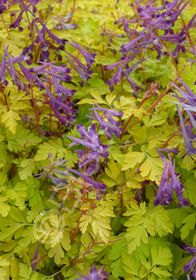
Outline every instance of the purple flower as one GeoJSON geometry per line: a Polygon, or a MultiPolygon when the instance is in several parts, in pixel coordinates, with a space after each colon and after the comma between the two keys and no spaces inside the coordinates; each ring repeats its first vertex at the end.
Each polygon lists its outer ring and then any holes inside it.
{"type": "Polygon", "coordinates": [[[64,48],[64,47],[67,41],[66,39],[61,39],[52,33],[46,26],[46,24],[44,24],[38,17],[37,19],[42,26],[43,26],[42,31],[43,32],[47,32],[50,38],[56,42],[63,50],[64,48]]]}
{"type": "Polygon", "coordinates": [[[66,57],[74,67],[77,72],[80,76],[82,80],[87,80],[91,78],[90,74],[91,74],[94,72],[88,68],[77,58],[71,54],[69,52],[65,51],[70,57],[66,56],[66,57]]]}
{"type": "Polygon", "coordinates": [[[171,182],[169,184],[169,171],[171,168],[172,163],[171,162],[171,157],[168,164],[165,158],[164,159],[164,168],[161,180],[156,198],[155,197],[154,205],[156,206],[160,204],[165,206],[171,203],[173,198],[173,190],[171,182]]]}
{"type": "Polygon", "coordinates": [[[179,243],[180,248],[181,248],[186,251],[190,253],[190,254],[194,256],[195,253],[196,255],[196,248],[195,247],[191,247],[185,244],[181,243],[180,245],[179,243]]]}
{"type": "Polygon", "coordinates": [[[36,266],[37,266],[38,256],[39,244],[36,249],[36,251],[33,257],[33,259],[31,263],[32,270],[37,271],[36,266]]]}
{"type": "Polygon", "coordinates": [[[5,49],[2,59],[1,67],[0,72],[0,82],[3,80],[5,80],[5,76],[6,62],[6,58],[8,46],[5,48],[5,49]]]}
{"type": "MultiPolygon", "coordinates": [[[[71,19],[71,16],[67,21],[66,16],[62,21],[60,18],[56,17],[50,17],[57,20],[57,22],[58,20],[60,24],[58,25],[55,24],[54,27],[54,29],[62,30],[75,29],[77,28],[77,24],[73,24],[65,23],[71,19]]],[[[72,15],[74,14],[72,13],[71,13],[72,15]]]]}
{"type": "Polygon", "coordinates": [[[185,125],[184,124],[183,116],[182,115],[180,110],[178,106],[177,105],[177,109],[180,120],[182,131],[182,133],[184,138],[186,151],[188,152],[185,152],[189,155],[196,154],[196,150],[192,144],[188,136],[185,125]]]}
{"type": "Polygon", "coordinates": [[[194,268],[191,274],[196,280],[196,255],[193,254],[196,254],[196,248],[188,246],[185,244],[179,244],[180,247],[184,250],[189,252],[193,257],[188,263],[184,265],[184,268],[183,268],[186,273],[189,273],[191,269],[193,266],[194,264],[194,268]]]}
{"type": "Polygon", "coordinates": [[[80,164],[81,167],[93,161],[99,162],[99,156],[106,157],[110,156],[109,155],[108,150],[108,146],[103,144],[101,144],[99,137],[96,131],[96,125],[94,124],[92,124],[89,128],[87,133],[84,125],[80,124],[77,125],[77,130],[79,131],[81,135],[84,139],[79,139],[74,137],[68,136],[67,137],[75,141],[68,146],[70,146],[77,145],[75,144],[80,144],[84,146],[89,149],[90,149],[85,157],[84,156],[81,152],[81,150],[78,151],[78,156],[80,157],[81,155],[82,164],[80,164]]]}
{"type": "Polygon", "coordinates": [[[27,69],[24,65],[19,62],[18,63],[19,67],[20,65],[21,70],[23,73],[28,82],[32,82],[36,80],[36,77],[31,73],[29,69],[27,69]]]}
{"type": "Polygon", "coordinates": [[[65,169],[84,179],[85,181],[94,187],[95,190],[96,188],[96,191],[100,191],[103,195],[105,192],[106,188],[107,188],[105,184],[98,182],[92,179],[91,177],[76,170],[66,167],[65,169]]]}
{"type": "Polygon", "coordinates": [[[10,56],[8,52],[7,53],[8,59],[8,63],[10,67],[10,70],[8,67],[7,70],[12,78],[12,81],[14,85],[15,83],[20,91],[23,87],[23,85],[19,78],[19,77],[15,69],[10,56]]]}
{"type": "Polygon", "coordinates": [[[0,14],[3,14],[5,12],[6,8],[5,4],[7,3],[7,0],[1,0],[0,3],[0,14]]]}
{"type": "Polygon", "coordinates": [[[88,110],[94,110],[94,115],[93,115],[89,117],[96,120],[99,122],[101,129],[103,129],[105,134],[108,138],[110,141],[112,138],[114,133],[117,137],[120,137],[120,133],[122,132],[122,128],[118,127],[123,124],[122,123],[118,121],[114,120],[113,116],[116,117],[121,117],[123,116],[123,112],[119,111],[115,111],[110,109],[103,108],[98,105],[95,105],[98,107],[94,107],[88,110]],[[99,110],[102,112],[102,116],[101,118],[97,111],[99,110]],[[105,117],[107,120],[107,121],[104,119],[105,117]]]}
{"type": "MultiPolygon", "coordinates": [[[[186,92],[181,89],[173,83],[172,84],[182,95],[185,99],[188,105],[196,105],[196,97],[195,95],[187,85],[179,78],[178,79],[180,82],[184,87],[186,91],[186,92]]],[[[183,99],[179,96],[177,94],[176,92],[176,95],[173,95],[179,99],[179,101],[183,101],[183,99]]]]}
{"type": "Polygon", "coordinates": [[[89,53],[89,52],[85,50],[81,47],[72,39],[72,40],[74,43],[75,44],[68,42],[68,44],[78,49],[81,53],[85,59],[87,63],[88,68],[92,67],[91,66],[95,61],[95,56],[98,54],[94,53],[89,53]]]}
{"type": "Polygon", "coordinates": [[[81,277],[83,278],[75,278],[75,280],[107,280],[109,279],[108,272],[103,271],[104,267],[102,265],[99,270],[99,272],[96,268],[94,264],[91,268],[90,273],[88,270],[88,275],[86,276],[79,273],[76,273],[81,277]]]}
{"type": "Polygon", "coordinates": [[[20,12],[17,18],[14,23],[13,22],[10,26],[10,28],[14,28],[19,27],[21,22],[23,13],[27,10],[29,10],[27,9],[31,6],[29,5],[27,6],[25,6],[20,12]]]}
{"type": "Polygon", "coordinates": [[[162,176],[157,195],[156,196],[154,203],[155,206],[159,205],[163,205],[165,206],[169,205],[172,201],[173,197],[173,190],[175,191],[179,201],[179,207],[186,206],[190,206],[189,202],[185,199],[183,195],[183,191],[185,187],[182,185],[177,177],[175,169],[175,160],[172,166],[172,164],[171,158],[169,154],[168,156],[169,158],[169,162],[167,162],[165,156],[164,158],[158,149],[158,152],[160,156],[164,163],[164,168],[162,176]]]}

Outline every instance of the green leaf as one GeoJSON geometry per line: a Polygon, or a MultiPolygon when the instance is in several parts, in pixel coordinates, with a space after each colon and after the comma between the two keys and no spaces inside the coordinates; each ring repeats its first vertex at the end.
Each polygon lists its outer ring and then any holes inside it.
{"type": "Polygon", "coordinates": [[[18,113],[12,110],[10,110],[6,112],[1,115],[1,122],[4,123],[6,128],[7,128],[14,134],[16,133],[17,121],[21,119],[18,113]]]}
{"type": "Polygon", "coordinates": [[[10,205],[4,202],[7,201],[7,197],[5,197],[1,196],[0,199],[0,214],[2,217],[6,217],[8,214],[10,210],[10,205]]]}
{"type": "Polygon", "coordinates": [[[19,207],[22,210],[26,209],[25,208],[25,199],[27,196],[27,188],[25,184],[19,181],[19,182],[15,183],[17,184],[12,188],[8,189],[6,193],[7,195],[10,199],[15,201],[15,205],[19,207]]]}
{"type": "Polygon", "coordinates": [[[130,152],[124,155],[124,162],[122,166],[123,166],[122,170],[125,170],[130,168],[134,168],[137,164],[142,162],[144,160],[145,156],[145,154],[141,152],[130,152]]]}
{"type": "Polygon", "coordinates": [[[161,237],[173,232],[173,224],[170,220],[169,216],[166,210],[160,206],[156,207],[152,209],[146,209],[144,203],[139,206],[132,206],[133,210],[130,210],[125,213],[126,216],[130,216],[128,221],[124,225],[128,227],[127,232],[125,235],[128,241],[128,251],[130,255],[138,247],[143,243],[147,244],[149,240],[148,238],[148,234],[154,237],[156,233],[161,237]]]}
{"type": "Polygon", "coordinates": [[[151,273],[153,273],[159,277],[158,279],[164,279],[160,277],[171,277],[172,275],[171,273],[164,269],[159,267],[153,267],[151,271],[151,273]]]}
{"type": "Polygon", "coordinates": [[[62,140],[59,138],[55,138],[57,139],[52,139],[47,142],[45,142],[39,146],[39,149],[36,154],[34,158],[35,161],[39,161],[44,160],[48,158],[48,153],[50,152],[53,156],[54,158],[58,153],[58,157],[65,157],[66,153],[66,149],[63,147],[62,140]]]}
{"type": "Polygon", "coordinates": [[[88,215],[83,215],[80,220],[80,229],[83,234],[85,233],[89,224],[91,224],[92,220],[92,217],[88,215]]]}
{"type": "Polygon", "coordinates": [[[196,214],[194,213],[192,214],[191,214],[184,218],[182,222],[184,224],[180,230],[181,234],[181,238],[184,239],[189,235],[190,231],[194,229],[196,224],[196,214]]]}
{"type": "Polygon", "coordinates": [[[25,159],[21,162],[20,167],[22,167],[22,170],[19,171],[19,175],[21,179],[21,180],[25,180],[30,176],[32,176],[33,171],[35,167],[34,159],[33,158],[31,159],[25,159]]]}
{"type": "Polygon", "coordinates": [[[170,249],[166,247],[159,247],[155,246],[151,248],[152,263],[153,266],[169,266],[172,261],[172,257],[173,257],[170,249]]]}
{"type": "Polygon", "coordinates": [[[48,255],[50,258],[54,257],[54,261],[57,265],[60,264],[61,260],[64,256],[64,252],[61,245],[59,244],[56,245],[52,248],[49,250],[48,255]]]}
{"type": "Polygon", "coordinates": [[[131,254],[135,251],[136,248],[140,246],[142,242],[146,244],[149,240],[148,238],[148,234],[146,229],[143,223],[140,219],[141,223],[140,225],[138,220],[136,227],[129,227],[128,231],[125,236],[127,237],[128,243],[128,253],[131,254]]]}
{"type": "Polygon", "coordinates": [[[152,236],[154,235],[153,232],[157,233],[161,237],[173,232],[174,226],[171,220],[170,219],[168,212],[162,206],[158,206],[151,209],[149,209],[149,215],[147,212],[147,217],[146,222],[147,220],[146,226],[149,232],[152,236]]]}
{"type": "Polygon", "coordinates": [[[158,181],[158,176],[160,176],[162,174],[163,170],[163,162],[160,158],[150,157],[152,156],[147,156],[146,160],[144,162],[141,166],[140,168],[141,172],[141,176],[144,177],[148,176],[149,179],[153,181],[158,181]]]}
{"type": "Polygon", "coordinates": [[[61,240],[61,244],[63,248],[67,251],[69,251],[71,249],[70,240],[70,234],[68,232],[64,232],[63,237],[61,240]]]}

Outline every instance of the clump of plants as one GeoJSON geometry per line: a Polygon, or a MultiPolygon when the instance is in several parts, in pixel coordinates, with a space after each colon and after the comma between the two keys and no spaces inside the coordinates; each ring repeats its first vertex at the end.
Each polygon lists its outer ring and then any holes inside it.
{"type": "Polygon", "coordinates": [[[0,274],[2,280],[68,279],[103,280],[112,279],[117,280],[196,279],[196,175],[195,171],[196,151],[195,141],[196,137],[196,88],[195,3],[180,0],[168,1],[108,1],[102,0],[84,1],[50,1],[28,0],[4,1],[0,2],[0,143],[0,274]]]}

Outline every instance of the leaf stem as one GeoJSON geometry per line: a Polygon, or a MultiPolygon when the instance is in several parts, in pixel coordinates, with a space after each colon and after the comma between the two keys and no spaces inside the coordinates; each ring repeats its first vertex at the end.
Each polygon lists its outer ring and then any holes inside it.
{"type": "Polygon", "coordinates": [[[35,100],[33,94],[33,87],[31,82],[30,86],[31,98],[34,112],[37,124],[38,130],[38,134],[39,138],[41,134],[40,133],[40,129],[39,118],[39,114],[38,116],[35,104],[35,100]]]}
{"type": "MultiPolygon", "coordinates": [[[[147,110],[143,115],[143,117],[153,109],[156,107],[156,106],[161,100],[169,91],[173,86],[174,85],[172,85],[168,87],[158,98],[147,110]]],[[[130,123],[126,124],[126,128],[127,129],[123,130],[122,134],[124,135],[127,131],[127,130],[132,128],[133,127],[138,123],[142,120],[141,119],[137,119],[136,121],[129,126],[127,125],[130,123]]],[[[183,72],[186,66],[185,64],[181,72],[179,73],[174,81],[174,83],[176,82],[178,78],[183,72]]],[[[130,122],[129,119],[128,122],[130,122]]]]}
{"type": "Polygon", "coordinates": [[[1,17],[5,28],[8,36],[9,38],[10,41],[11,39],[11,37],[7,26],[4,18],[3,14],[1,14],[1,17]]]}

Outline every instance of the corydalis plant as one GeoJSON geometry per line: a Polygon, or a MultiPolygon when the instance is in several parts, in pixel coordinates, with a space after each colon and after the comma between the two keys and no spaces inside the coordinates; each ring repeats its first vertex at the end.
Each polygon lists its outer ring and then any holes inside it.
{"type": "Polygon", "coordinates": [[[89,127],[88,132],[87,132],[83,124],[78,124],[76,129],[80,132],[81,136],[84,139],[74,138],[76,137],[66,136],[69,138],[74,141],[74,142],[69,145],[70,146],[77,145],[75,144],[80,144],[87,148],[87,153],[80,149],[75,151],[78,153],[79,160],[79,164],[78,164],[80,168],[92,162],[96,162],[99,163],[99,156],[101,156],[105,158],[109,156],[108,150],[108,146],[101,143],[99,136],[96,131],[96,126],[97,125],[93,124],[89,127]]]}
{"type": "Polygon", "coordinates": [[[92,106],[94,107],[88,110],[90,110],[94,111],[94,114],[93,114],[89,117],[95,120],[99,123],[101,130],[102,128],[105,134],[108,138],[110,141],[112,138],[114,133],[119,138],[123,128],[119,127],[123,124],[120,122],[115,120],[114,117],[120,117],[120,119],[123,115],[123,112],[110,109],[103,108],[98,105],[95,105],[98,107],[92,106]],[[97,112],[100,111],[99,113],[97,112]]]}
{"type": "Polygon", "coordinates": [[[180,32],[176,33],[172,28],[179,16],[188,4],[188,1],[181,7],[183,0],[175,0],[172,2],[165,1],[164,5],[158,8],[151,5],[143,6],[136,0],[137,11],[139,15],[139,17],[135,19],[128,19],[124,16],[114,22],[119,25],[120,28],[122,26],[130,42],[122,45],[119,51],[123,55],[120,61],[112,65],[104,66],[104,70],[110,70],[118,67],[118,70],[114,74],[112,78],[106,83],[110,85],[110,90],[113,90],[113,85],[116,85],[125,76],[133,89],[135,95],[138,90],[140,90],[129,76],[139,63],[141,63],[146,59],[141,59],[141,52],[146,53],[149,51],[157,51],[157,59],[160,59],[162,55],[172,56],[175,64],[179,63],[178,62],[177,58],[181,50],[184,54],[186,50],[184,45],[186,42],[188,30],[192,27],[196,14],[187,25],[188,26],[182,28],[180,32]],[[139,25],[144,28],[140,32],[133,29],[129,25],[137,23],[136,29],[139,25]],[[131,66],[128,65],[134,58],[138,58],[140,60],[131,66]],[[175,47],[172,51],[169,44],[175,45],[175,47]],[[163,30],[165,34],[161,34],[163,30]],[[123,71],[124,66],[125,70],[123,71]]]}
{"type": "Polygon", "coordinates": [[[90,273],[88,270],[88,275],[86,276],[79,273],[76,273],[81,277],[83,278],[75,278],[75,280],[107,280],[109,279],[108,272],[103,271],[104,267],[105,266],[101,266],[99,270],[98,271],[96,267],[95,266],[94,264],[91,268],[90,273]]]}
{"type": "Polygon", "coordinates": [[[7,7],[6,8],[7,0],[1,0],[0,3],[0,14],[3,14],[5,11],[7,7]]]}
{"type": "MultiPolygon", "coordinates": [[[[56,187],[67,186],[69,185],[69,180],[71,185],[73,184],[73,176],[70,174],[73,174],[84,180],[85,184],[85,192],[96,191],[96,196],[97,200],[101,200],[101,194],[104,194],[106,189],[106,185],[102,183],[95,181],[91,176],[95,169],[95,164],[92,163],[87,169],[85,173],[85,174],[78,171],[74,169],[66,167],[66,160],[61,159],[57,159],[57,161],[54,161],[53,156],[50,152],[48,155],[51,162],[51,165],[43,167],[44,173],[40,173],[34,177],[40,178],[45,177],[51,179],[51,180],[56,187]],[[59,167],[64,168],[62,169],[58,169],[59,167]]],[[[73,192],[73,188],[72,186],[72,190],[73,192]]],[[[81,186],[83,185],[82,183],[81,186]]]]}
{"type": "Polygon", "coordinates": [[[163,205],[165,206],[169,205],[172,201],[173,197],[173,191],[175,191],[179,201],[179,207],[186,206],[190,206],[189,202],[185,199],[183,195],[183,191],[185,188],[180,182],[177,176],[177,174],[175,170],[175,159],[172,165],[172,163],[170,155],[168,154],[169,161],[167,163],[166,158],[167,157],[163,157],[161,153],[158,150],[161,159],[163,160],[164,164],[164,168],[162,176],[156,197],[154,203],[155,206],[159,205],[163,205]]]}
{"type": "Polygon", "coordinates": [[[188,252],[193,256],[191,260],[186,264],[184,266],[184,268],[183,268],[186,273],[189,273],[194,265],[193,272],[192,270],[191,274],[196,280],[196,248],[188,246],[189,245],[183,244],[178,245],[184,250],[188,252]]]}
{"type": "Polygon", "coordinates": [[[196,140],[196,136],[192,131],[192,127],[196,132],[196,120],[195,116],[196,110],[196,97],[189,87],[179,78],[177,79],[180,81],[181,85],[183,85],[186,91],[183,90],[173,83],[172,84],[180,93],[183,97],[179,96],[179,94],[175,91],[174,90],[175,94],[174,96],[180,101],[178,102],[174,102],[182,106],[183,110],[187,112],[189,119],[189,123],[185,127],[185,123],[181,112],[179,106],[177,106],[177,109],[180,120],[180,122],[185,143],[185,147],[188,155],[191,155],[196,154],[196,150],[192,143],[192,142],[196,140]]]}

